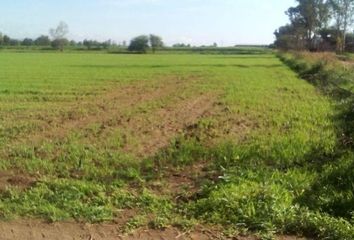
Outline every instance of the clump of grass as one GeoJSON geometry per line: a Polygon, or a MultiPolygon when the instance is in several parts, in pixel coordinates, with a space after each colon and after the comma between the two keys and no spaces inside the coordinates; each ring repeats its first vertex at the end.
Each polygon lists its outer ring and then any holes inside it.
{"type": "Polygon", "coordinates": [[[344,218],[353,222],[354,216],[354,195],[353,191],[354,187],[354,174],[353,170],[354,166],[354,159],[353,152],[345,155],[340,159],[335,162],[327,164],[323,168],[323,170],[313,183],[311,187],[301,197],[299,201],[314,210],[328,213],[333,216],[344,218]]]}
{"type": "Polygon", "coordinates": [[[167,199],[161,198],[143,189],[140,193],[132,193],[117,186],[112,185],[107,186],[90,182],[75,180],[52,180],[38,183],[33,187],[26,191],[21,191],[17,189],[9,189],[1,194],[0,209],[4,216],[2,217],[31,216],[40,216],[51,221],[57,221],[70,219],[83,220],[87,220],[91,222],[100,222],[113,220],[118,209],[138,209],[146,214],[155,214],[160,217],[165,216],[167,220],[173,209],[172,203],[167,199]]]}
{"type": "Polygon", "coordinates": [[[296,170],[285,173],[268,168],[263,166],[262,172],[256,168],[236,167],[229,168],[219,177],[220,181],[217,185],[211,185],[203,191],[202,197],[195,202],[190,204],[190,209],[194,216],[208,222],[216,223],[231,227],[242,227],[252,231],[266,231],[275,232],[285,225],[288,216],[295,214],[298,207],[294,202],[295,197],[303,192],[311,182],[311,175],[296,170]]]}
{"type": "Polygon", "coordinates": [[[271,186],[263,186],[257,183],[248,183],[246,182],[242,184],[230,184],[218,187],[219,189],[210,193],[207,198],[198,200],[193,206],[192,210],[195,214],[196,217],[201,218],[209,222],[235,227],[240,226],[246,227],[252,231],[262,231],[267,230],[274,231],[276,228],[273,222],[282,222],[286,215],[295,214],[290,211],[291,201],[291,197],[287,191],[282,189],[275,185],[271,186]]]}
{"type": "Polygon", "coordinates": [[[190,139],[186,140],[182,137],[176,139],[172,142],[171,146],[163,150],[162,152],[158,153],[155,159],[156,164],[161,168],[166,164],[171,164],[175,166],[182,166],[191,164],[197,160],[202,158],[204,149],[201,144],[194,140],[195,139],[190,139]]]}
{"type": "Polygon", "coordinates": [[[287,220],[287,223],[285,227],[285,231],[289,233],[294,233],[312,237],[319,239],[344,240],[350,240],[354,238],[354,229],[353,225],[349,222],[341,218],[336,218],[329,215],[317,212],[307,211],[309,210],[305,208],[301,208],[297,213],[287,220]]]}
{"type": "Polygon", "coordinates": [[[97,184],[75,181],[57,180],[54,181],[39,183],[28,191],[22,192],[15,189],[11,189],[1,194],[1,202],[5,208],[10,210],[13,214],[18,214],[22,216],[40,216],[52,221],[56,221],[74,218],[79,220],[84,219],[94,222],[112,219],[112,208],[106,195],[106,191],[105,187],[97,184]]]}

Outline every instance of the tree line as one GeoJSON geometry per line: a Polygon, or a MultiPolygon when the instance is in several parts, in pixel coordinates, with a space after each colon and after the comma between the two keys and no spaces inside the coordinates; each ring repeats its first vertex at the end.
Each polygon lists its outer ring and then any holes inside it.
{"type": "Polygon", "coordinates": [[[49,35],[41,35],[35,39],[29,38],[24,38],[23,40],[19,40],[11,37],[5,34],[0,33],[0,45],[5,47],[10,46],[14,47],[19,46],[23,46],[28,47],[32,46],[45,47],[51,47],[51,48],[63,51],[65,47],[69,46],[74,47],[84,47],[88,49],[107,49],[110,47],[117,45],[113,41],[109,40],[101,42],[94,40],[89,40],[85,39],[84,41],[80,41],[68,40],[66,37],[69,31],[69,28],[67,24],[61,21],[57,27],[49,30],[49,35]]]}
{"type": "Polygon", "coordinates": [[[342,53],[346,51],[354,51],[354,33],[349,31],[353,27],[354,19],[354,0],[296,0],[298,6],[291,7],[286,11],[286,15],[289,17],[290,23],[277,29],[274,34],[276,38],[275,45],[277,48],[284,49],[319,51],[336,51],[342,53]]]}
{"type": "Polygon", "coordinates": [[[64,22],[60,22],[57,27],[49,30],[49,35],[42,35],[35,39],[27,38],[20,40],[11,37],[5,34],[0,33],[0,47],[12,47],[23,46],[28,47],[32,46],[45,47],[50,47],[53,49],[63,51],[65,47],[69,46],[73,47],[82,48],[86,48],[87,50],[91,50],[108,49],[114,47],[126,48],[128,50],[132,52],[142,53],[146,53],[149,49],[154,53],[159,49],[165,46],[161,37],[153,34],[147,35],[143,35],[136,37],[131,40],[129,46],[125,40],[121,44],[117,44],[111,40],[101,42],[96,40],[84,39],[86,40],[80,41],[68,40],[66,36],[69,32],[69,26],[64,22]]]}

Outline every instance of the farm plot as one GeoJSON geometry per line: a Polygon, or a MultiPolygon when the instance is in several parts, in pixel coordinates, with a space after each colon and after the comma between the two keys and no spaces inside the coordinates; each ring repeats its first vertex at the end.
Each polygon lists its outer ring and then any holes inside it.
{"type": "MultiPolygon", "coordinates": [[[[220,239],[241,235],[257,235],[265,238],[275,234],[280,239],[297,239],[279,236],[283,234],[306,235],[310,233],[324,238],[334,231],[340,236],[349,237],[353,230],[349,217],[342,219],[328,213],[309,209],[303,197],[311,188],[320,174],[316,169],[316,161],[333,153],[337,143],[332,102],[313,86],[301,79],[272,54],[252,55],[125,55],[103,54],[0,53],[0,217],[5,221],[0,227],[4,229],[5,239],[21,238],[27,230],[23,218],[38,226],[43,226],[41,220],[55,222],[64,229],[77,229],[84,240],[90,232],[98,239],[107,239],[132,233],[132,239],[142,236],[165,237],[220,239]],[[93,226],[97,231],[83,227],[82,223],[102,224],[93,226]]],[[[50,239],[55,239],[54,233],[44,229],[42,233],[50,239]]]]}

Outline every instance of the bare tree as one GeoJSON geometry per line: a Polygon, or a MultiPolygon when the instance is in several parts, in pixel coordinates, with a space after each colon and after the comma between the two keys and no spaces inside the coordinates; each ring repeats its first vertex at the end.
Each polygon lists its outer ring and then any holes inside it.
{"type": "Polygon", "coordinates": [[[69,31],[69,29],[68,25],[64,22],[60,22],[58,26],[56,28],[48,30],[53,40],[52,44],[54,48],[60,49],[62,52],[64,49],[64,47],[67,42],[68,42],[66,38],[65,38],[69,31]]]}

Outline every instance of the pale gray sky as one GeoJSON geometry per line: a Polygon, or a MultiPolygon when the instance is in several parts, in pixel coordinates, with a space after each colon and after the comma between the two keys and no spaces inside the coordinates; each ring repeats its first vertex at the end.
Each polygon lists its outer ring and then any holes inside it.
{"type": "Polygon", "coordinates": [[[154,33],[162,36],[167,44],[182,42],[199,45],[216,42],[220,45],[249,44],[267,44],[272,42],[274,30],[288,21],[284,13],[290,6],[294,5],[294,0],[59,0],[1,0],[1,6],[0,31],[16,38],[35,37],[41,34],[48,34],[48,29],[57,25],[60,21],[64,21],[69,25],[70,31],[69,37],[79,41],[88,38],[103,40],[111,39],[120,42],[124,40],[128,40],[137,35],[142,34],[154,33]]]}

